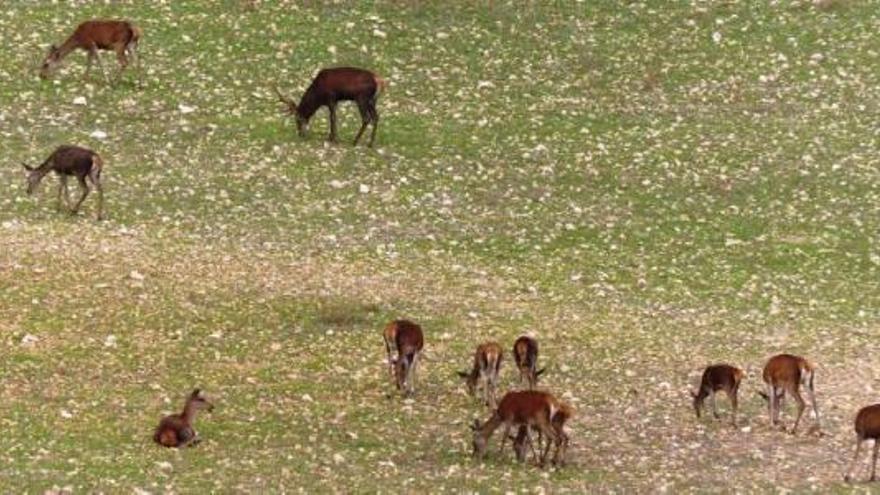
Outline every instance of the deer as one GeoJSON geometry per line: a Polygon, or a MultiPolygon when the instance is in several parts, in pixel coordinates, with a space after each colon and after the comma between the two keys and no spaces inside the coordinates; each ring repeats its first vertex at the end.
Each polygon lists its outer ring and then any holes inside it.
{"type": "Polygon", "coordinates": [[[414,381],[420,354],[424,345],[424,339],[421,327],[412,321],[402,319],[391,322],[396,328],[394,337],[398,355],[394,361],[396,383],[398,390],[402,390],[407,397],[414,394],[415,388],[414,381]]]}
{"type": "Polygon", "coordinates": [[[482,381],[483,388],[483,399],[485,404],[494,409],[497,404],[496,389],[503,357],[502,347],[496,342],[486,342],[478,346],[474,355],[474,361],[473,366],[470,372],[465,372],[459,371],[458,375],[466,380],[466,384],[469,392],[472,396],[475,395],[476,389],[482,381]]]}
{"type": "Polygon", "coordinates": [[[546,370],[543,368],[537,371],[538,348],[538,344],[536,340],[528,336],[523,335],[516,340],[513,347],[513,354],[515,362],[520,373],[520,384],[524,377],[527,381],[529,389],[534,389],[538,377],[546,370]]]}
{"type": "Polygon", "coordinates": [[[376,103],[380,93],[388,86],[384,79],[367,70],[351,67],[325,68],[319,72],[305,92],[298,103],[292,99],[283,95],[276,85],[274,89],[279,98],[287,107],[287,114],[295,116],[298,133],[302,137],[306,136],[310,119],[321,106],[328,106],[330,129],[328,138],[329,142],[336,142],[337,134],[336,108],[339,101],[353,101],[357,104],[362,120],[362,125],[352,144],[356,146],[368,125],[373,124],[368,147],[372,147],[375,139],[379,118],[376,108],[376,103]]]}
{"type": "Polygon", "coordinates": [[[73,34],[68,37],[61,46],[51,45],[49,52],[43,62],[39,74],[42,79],[46,79],[68,54],[77,49],[85,50],[88,54],[86,76],[89,74],[93,61],[97,61],[100,67],[105,81],[109,80],[98,55],[98,50],[111,50],[116,52],[120,73],[128,66],[129,57],[135,60],[139,68],[140,64],[137,48],[143,33],[141,29],[128,21],[116,20],[89,20],[78,25],[73,34]]]}
{"type": "MultiPolygon", "coordinates": [[[[515,437],[511,436],[510,438],[513,442],[515,454],[518,462],[525,462],[528,452],[527,448],[530,448],[533,455],[537,460],[537,454],[535,450],[529,434],[529,428],[526,426],[520,426],[515,437]]],[[[566,404],[562,402],[558,402],[559,409],[551,418],[551,424],[562,438],[562,444],[563,452],[560,458],[564,459],[569,442],[569,438],[563,429],[565,423],[573,414],[573,410],[566,404]]],[[[541,449],[542,440],[539,433],[538,442],[538,448],[541,449]]]]}
{"type": "Polygon", "coordinates": [[[763,370],[763,379],[767,388],[766,394],[760,394],[767,400],[771,427],[777,425],[782,398],[787,393],[794,398],[798,406],[798,411],[796,419],[790,433],[795,434],[806,406],[805,402],[800,393],[800,386],[804,386],[810,399],[813,412],[816,419],[815,429],[820,429],[820,418],[815,397],[814,384],[814,365],[802,357],[789,354],[780,354],[769,358],[763,370]]]}
{"type": "Polygon", "coordinates": [[[156,429],[153,438],[157,444],[167,447],[182,447],[193,446],[200,442],[200,438],[193,427],[193,423],[199,410],[205,409],[210,412],[214,406],[199,388],[195,388],[187,398],[183,411],[178,414],[174,414],[163,417],[156,429]]]}
{"type": "Polygon", "coordinates": [[[725,392],[731,404],[732,410],[732,425],[736,427],[736,418],[738,406],[738,390],[745,373],[740,369],[727,364],[716,364],[705,367],[698,390],[692,393],[694,410],[699,420],[705,399],[710,398],[713,416],[720,420],[716,407],[715,394],[719,391],[725,392]]]}
{"type": "Polygon", "coordinates": [[[521,434],[525,427],[525,436],[528,440],[528,429],[532,428],[542,433],[549,441],[539,459],[540,464],[544,466],[551,444],[556,446],[551,463],[559,465],[569,438],[562,430],[565,422],[573,413],[571,408],[546,392],[530,390],[508,392],[502,399],[490,418],[482,424],[476,419],[471,427],[473,434],[473,456],[479,459],[485,458],[489,439],[500,426],[504,426],[499,454],[503,453],[504,445],[510,437],[510,428],[519,427],[521,434]]]}
{"type": "Polygon", "coordinates": [[[854,425],[855,432],[857,436],[855,453],[844,477],[844,482],[851,482],[853,470],[858,459],[861,447],[864,442],[870,439],[874,441],[873,450],[871,475],[870,481],[876,481],[876,467],[878,455],[878,450],[880,450],[880,404],[874,404],[861,408],[858,412],[855,418],[854,425]]]}
{"type": "Polygon", "coordinates": [[[103,159],[95,152],[86,148],[72,145],[63,145],[56,148],[53,152],[43,163],[36,167],[32,167],[25,163],[21,163],[27,172],[27,195],[33,195],[41,181],[48,173],[53,172],[58,176],[60,182],[58,192],[58,209],[61,210],[62,196],[65,205],[71,215],[76,214],[90,192],[86,179],[91,181],[98,193],[99,200],[97,218],[100,222],[103,218],[103,190],[101,182],[101,175],[104,165],[103,159]],[[67,181],[70,176],[76,177],[82,190],[82,195],[73,207],[71,207],[67,185],[67,181]]]}

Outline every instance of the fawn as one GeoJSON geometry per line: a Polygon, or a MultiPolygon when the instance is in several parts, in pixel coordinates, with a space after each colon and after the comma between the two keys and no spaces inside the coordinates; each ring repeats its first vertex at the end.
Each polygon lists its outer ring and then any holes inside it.
{"type": "Polygon", "coordinates": [[[516,365],[520,372],[520,384],[525,377],[528,383],[529,389],[534,389],[537,382],[537,378],[546,370],[544,369],[537,370],[538,348],[538,344],[536,340],[525,335],[518,338],[515,342],[513,348],[513,354],[516,365]]]}
{"type": "Polygon", "coordinates": [[[474,355],[474,362],[471,372],[465,372],[459,371],[458,375],[466,379],[468,390],[471,395],[475,394],[477,387],[481,381],[483,385],[483,399],[485,404],[494,409],[497,402],[496,392],[498,379],[502,362],[503,354],[501,346],[496,342],[486,342],[478,346],[474,355]]]}
{"type": "Polygon", "coordinates": [[[697,418],[700,418],[705,399],[709,396],[714,418],[719,419],[716,407],[715,395],[717,391],[725,391],[730,401],[732,409],[732,424],[736,427],[736,418],[738,406],[738,389],[745,374],[741,369],[725,364],[708,365],[704,370],[697,392],[692,392],[693,400],[693,405],[697,418]]]}
{"type": "Polygon", "coordinates": [[[867,440],[872,439],[874,442],[873,448],[872,465],[870,481],[876,481],[876,467],[878,455],[878,450],[880,450],[880,404],[875,404],[864,407],[858,411],[854,423],[854,428],[857,436],[855,453],[844,477],[845,481],[850,482],[852,479],[852,472],[858,458],[862,444],[867,440]]]}
{"type": "MultiPolygon", "coordinates": [[[[413,394],[415,389],[414,383],[419,357],[424,345],[423,331],[419,325],[408,320],[396,320],[388,324],[393,326],[397,329],[392,331],[398,355],[394,360],[394,368],[397,388],[404,391],[405,395],[409,396],[413,394]]],[[[385,334],[389,333],[387,326],[385,334]]]]}
{"type": "Polygon", "coordinates": [[[153,438],[156,443],[166,447],[184,447],[196,444],[201,440],[193,427],[193,422],[198,411],[202,409],[213,410],[213,405],[204,395],[201,390],[197,388],[188,397],[182,413],[169,415],[161,419],[159,424],[155,431],[153,438]]]}
{"type": "Polygon", "coordinates": [[[101,174],[104,164],[102,158],[94,151],[81,147],[69,145],[62,145],[55,149],[51,155],[40,165],[35,167],[22,163],[27,172],[27,194],[32,195],[45,175],[54,171],[60,182],[58,193],[58,208],[61,209],[62,195],[65,203],[71,214],[75,214],[88,195],[89,189],[86,178],[90,180],[97,190],[99,200],[97,217],[100,221],[103,217],[103,191],[101,181],[101,174]],[[68,176],[76,176],[82,190],[82,195],[71,209],[67,185],[68,176]]]}
{"type": "Polygon", "coordinates": [[[797,403],[798,407],[797,417],[790,433],[795,434],[806,406],[805,402],[800,393],[800,386],[804,386],[810,399],[812,408],[816,418],[816,429],[820,428],[820,418],[816,402],[814,387],[814,373],[815,367],[808,361],[802,357],[788,354],[780,354],[770,358],[763,369],[763,379],[767,386],[767,394],[761,394],[768,402],[768,406],[771,426],[775,426],[778,422],[780,406],[785,393],[791,395],[797,403]]]}
{"type": "Polygon", "coordinates": [[[128,21],[110,20],[90,20],[80,24],[71,36],[59,47],[52,45],[41,67],[39,75],[44,79],[48,77],[51,72],[68,54],[76,49],[81,49],[88,52],[86,75],[88,75],[94,60],[98,62],[105,80],[109,82],[98,55],[98,50],[111,50],[116,52],[121,73],[127,66],[129,57],[133,58],[140,66],[137,47],[142,35],[142,30],[128,21]]]}

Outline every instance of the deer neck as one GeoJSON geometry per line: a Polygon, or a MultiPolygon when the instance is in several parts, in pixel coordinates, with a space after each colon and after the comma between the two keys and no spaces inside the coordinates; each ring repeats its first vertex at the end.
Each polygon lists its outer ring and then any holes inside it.
{"type": "Polygon", "coordinates": [[[64,43],[58,47],[59,55],[59,59],[66,57],[69,53],[76,49],[79,45],[79,43],[75,36],[70,36],[64,43]]]}
{"type": "Polygon", "coordinates": [[[188,401],[185,406],[183,412],[181,416],[185,423],[191,424],[195,417],[197,413],[197,407],[195,401],[188,401]]]}
{"type": "Polygon", "coordinates": [[[311,118],[320,106],[315,95],[309,89],[303,96],[297,107],[297,114],[302,118],[307,120],[311,118]]]}
{"type": "Polygon", "coordinates": [[[486,423],[479,428],[480,435],[487,441],[493,434],[496,429],[500,426],[502,422],[500,417],[496,412],[486,423]]]}

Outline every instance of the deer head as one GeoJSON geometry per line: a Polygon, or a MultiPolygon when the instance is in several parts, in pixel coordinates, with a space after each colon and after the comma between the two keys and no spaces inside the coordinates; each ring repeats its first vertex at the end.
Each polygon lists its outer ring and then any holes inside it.
{"type": "Polygon", "coordinates": [[[27,194],[32,195],[36,190],[40,182],[45,174],[39,170],[24,163],[21,164],[27,172],[26,176],[27,184],[27,194]]]}
{"type": "Polygon", "coordinates": [[[208,412],[212,411],[214,407],[212,402],[208,399],[199,388],[194,389],[189,398],[188,403],[193,405],[196,410],[206,409],[208,412]]]}
{"type": "Polygon", "coordinates": [[[282,103],[284,103],[287,107],[286,114],[296,117],[296,123],[298,132],[301,137],[304,137],[308,129],[308,119],[301,116],[298,112],[298,104],[291,98],[284,96],[276,86],[274,90],[282,103]]]}
{"type": "Polygon", "coordinates": [[[61,53],[58,47],[51,44],[49,52],[43,62],[39,73],[40,79],[46,79],[54,68],[61,62],[61,53]]]}
{"type": "Polygon", "coordinates": [[[473,449],[473,457],[482,458],[485,456],[487,444],[487,439],[483,434],[481,425],[478,419],[475,419],[471,427],[473,434],[473,439],[472,443],[473,449]]]}

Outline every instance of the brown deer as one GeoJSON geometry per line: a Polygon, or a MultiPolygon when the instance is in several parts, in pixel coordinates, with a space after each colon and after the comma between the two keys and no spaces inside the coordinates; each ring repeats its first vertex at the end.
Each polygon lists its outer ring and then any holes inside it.
{"type": "Polygon", "coordinates": [[[745,374],[741,369],[725,364],[714,364],[706,367],[702,375],[701,381],[697,392],[692,392],[693,400],[693,405],[697,418],[700,418],[705,399],[709,396],[713,415],[716,419],[720,418],[716,408],[715,394],[719,391],[724,391],[730,400],[732,411],[732,424],[736,427],[736,418],[738,406],[738,389],[745,374]]]}
{"type": "Polygon", "coordinates": [[[137,47],[142,35],[142,30],[129,21],[109,20],[90,20],[80,24],[71,36],[60,46],[52,45],[40,69],[40,77],[45,79],[61,62],[69,53],[77,49],[85,50],[88,54],[86,76],[90,71],[93,61],[97,61],[100,67],[105,80],[109,81],[98,56],[98,50],[111,50],[116,52],[121,73],[128,65],[130,57],[140,64],[137,54],[137,47]]]}
{"type": "Polygon", "coordinates": [[[41,164],[34,168],[22,162],[23,167],[27,170],[27,194],[32,195],[36,190],[43,177],[50,172],[55,172],[60,182],[58,193],[58,208],[61,209],[62,195],[65,204],[71,214],[76,214],[79,208],[89,194],[89,189],[86,178],[90,180],[98,192],[99,203],[97,216],[98,220],[103,219],[103,191],[101,181],[101,173],[105,163],[95,151],[72,145],[62,145],[55,149],[51,155],[41,164]],[[76,204],[71,208],[67,186],[67,179],[71,176],[76,177],[82,190],[82,194],[76,204]]]}
{"type": "Polygon", "coordinates": [[[182,413],[169,415],[162,418],[153,436],[155,442],[166,447],[184,447],[196,444],[201,440],[193,427],[193,423],[198,410],[207,409],[210,413],[213,409],[213,404],[205,397],[201,390],[197,388],[188,397],[182,413]]]}
{"type": "Polygon", "coordinates": [[[556,445],[552,461],[555,465],[561,462],[560,456],[564,456],[568,438],[562,430],[565,422],[573,413],[571,408],[546,392],[527,390],[510,392],[503,397],[498,407],[483,425],[476,419],[472,425],[473,435],[473,456],[480,458],[485,457],[488,441],[498,427],[504,426],[499,454],[503,452],[504,445],[510,436],[510,428],[515,427],[526,427],[525,435],[528,439],[528,428],[534,429],[542,433],[548,440],[546,448],[538,460],[543,466],[551,445],[556,445]]]}
{"type": "Polygon", "coordinates": [[[295,115],[297,127],[300,136],[304,137],[308,129],[309,120],[321,106],[328,106],[330,126],[329,141],[335,142],[337,134],[336,108],[339,101],[353,101],[357,104],[362,120],[362,125],[352,144],[356,146],[367,126],[372,123],[372,132],[368,146],[372,148],[376,134],[379,116],[375,106],[380,93],[387,85],[384,80],[368,70],[350,67],[340,67],[321,70],[304,93],[299,103],[283,95],[276,86],[275,91],[282,102],[287,105],[289,115],[295,115]]]}
{"type": "Polygon", "coordinates": [[[459,371],[458,375],[466,379],[468,390],[471,395],[475,395],[476,389],[482,382],[483,390],[483,399],[485,404],[494,409],[497,404],[496,389],[503,357],[502,347],[496,342],[486,342],[478,346],[474,355],[474,361],[473,366],[470,372],[463,372],[459,371]]]}
{"type": "Polygon", "coordinates": [[[404,391],[405,395],[409,396],[413,394],[415,389],[415,376],[420,354],[424,345],[423,331],[419,325],[408,320],[397,320],[391,323],[396,326],[395,342],[398,354],[394,362],[397,388],[404,391]]]}
{"type": "Polygon", "coordinates": [[[768,406],[771,426],[775,426],[778,422],[780,405],[785,393],[791,395],[797,403],[798,407],[797,417],[790,433],[795,434],[806,406],[805,402],[800,393],[800,386],[804,386],[810,398],[812,409],[816,418],[816,429],[820,428],[820,418],[815,398],[814,383],[814,366],[808,361],[802,357],[788,354],[780,354],[770,358],[763,369],[763,379],[767,386],[767,393],[762,395],[768,402],[768,406]]]}
{"type": "Polygon", "coordinates": [[[513,348],[513,354],[515,362],[520,373],[520,384],[525,377],[527,381],[530,389],[534,389],[538,377],[546,370],[543,368],[537,371],[538,348],[538,344],[536,340],[525,335],[518,338],[515,342],[513,348]]]}
{"type": "Polygon", "coordinates": [[[878,450],[880,450],[880,404],[875,404],[864,407],[858,411],[854,424],[854,428],[857,436],[855,453],[844,477],[845,482],[850,482],[852,479],[852,472],[858,459],[861,447],[865,441],[870,439],[874,440],[871,473],[870,481],[876,481],[876,467],[878,455],[878,450]]]}

